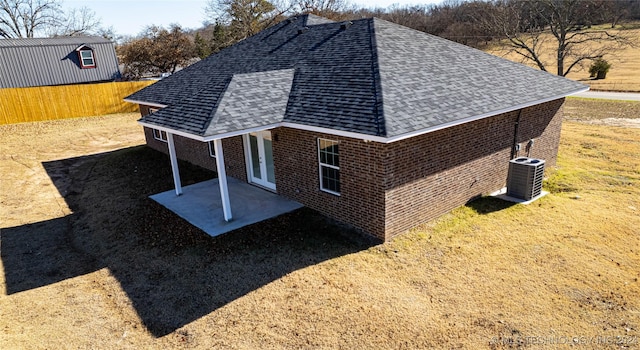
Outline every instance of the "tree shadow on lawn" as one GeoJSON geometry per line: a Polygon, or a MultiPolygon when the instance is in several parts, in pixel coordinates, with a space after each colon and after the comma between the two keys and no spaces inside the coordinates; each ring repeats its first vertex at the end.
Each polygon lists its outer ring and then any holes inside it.
{"type": "MultiPolygon", "coordinates": [[[[313,211],[305,208],[213,238],[188,223],[147,197],[172,188],[171,172],[167,156],[143,146],[101,154],[44,163],[45,168],[74,213],[62,218],[2,230],[1,243],[8,295],[36,288],[108,267],[119,282],[144,324],[154,336],[161,337],[291,272],[341,256],[367,249],[373,242],[355,241],[346,237],[345,230],[313,211]]],[[[213,173],[182,162],[180,166],[184,186],[215,177],[213,173]]]]}

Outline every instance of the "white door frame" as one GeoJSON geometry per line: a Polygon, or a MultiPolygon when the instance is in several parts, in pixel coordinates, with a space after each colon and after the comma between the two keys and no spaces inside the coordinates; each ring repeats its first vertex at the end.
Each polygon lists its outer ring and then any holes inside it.
{"type": "Polygon", "coordinates": [[[261,131],[251,132],[256,134],[257,138],[257,143],[261,177],[261,179],[255,178],[253,175],[253,167],[250,137],[250,133],[243,134],[243,141],[245,153],[245,159],[247,174],[247,178],[249,182],[276,191],[276,184],[272,183],[267,180],[268,173],[265,154],[263,133],[271,133],[270,129],[261,131]]]}

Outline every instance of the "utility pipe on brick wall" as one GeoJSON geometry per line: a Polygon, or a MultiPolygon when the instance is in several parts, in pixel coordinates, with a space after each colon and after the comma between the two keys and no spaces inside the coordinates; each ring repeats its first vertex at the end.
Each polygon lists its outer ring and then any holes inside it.
{"type": "Polygon", "coordinates": [[[519,132],[519,126],[521,118],[522,109],[521,108],[518,112],[517,118],[514,127],[514,137],[512,146],[510,159],[514,159],[516,157],[518,140],[519,132]]]}

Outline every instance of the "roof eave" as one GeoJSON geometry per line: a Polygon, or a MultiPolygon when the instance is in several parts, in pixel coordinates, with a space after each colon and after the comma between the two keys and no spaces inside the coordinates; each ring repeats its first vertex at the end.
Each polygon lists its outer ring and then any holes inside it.
{"type": "Polygon", "coordinates": [[[558,95],[517,105],[499,110],[494,111],[449,122],[422,129],[399,135],[393,136],[386,139],[385,143],[390,143],[436,131],[455,126],[494,116],[522,109],[536,105],[567,97],[590,90],[589,86],[585,86],[582,88],[571,92],[558,95]]]}
{"type": "Polygon", "coordinates": [[[148,123],[142,120],[138,120],[138,124],[142,125],[142,126],[163,131],[184,137],[198,141],[203,142],[207,142],[212,141],[218,139],[222,139],[241,135],[253,132],[261,131],[275,128],[281,126],[281,123],[272,124],[266,125],[240,130],[222,133],[214,135],[206,136],[199,135],[193,134],[163,126],[161,126],[154,124],[148,123]]]}
{"type": "MultiPolygon", "coordinates": [[[[366,142],[392,143],[414,137],[451,127],[502,114],[563,98],[583,92],[588,91],[590,87],[586,86],[581,89],[559,95],[513,106],[511,107],[482,114],[426,128],[403,134],[389,137],[378,136],[314,126],[288,122],[281,122],[247,129],[207,136],[203,136],[192,134],[158,125],[152,124],[139,120],[138,123],[146,127],[153,128],[199,141],[204,142],[241,135],[252,132],[271,129],[278,127],[284,127],[345,137],[362,140],[366,142]]],[[[128,102],[153,105],[147,102],[124,99],[128,102]]],[[[163,106],[156,104],[156,106],[163,107],[163,106]]]]}
{"type": "Polygon", "coordinates": [[[125,98],[126,99],[122,99],[126,102],[153,107],[163,108],[168,107],[168,105],[157,103],[138,100],[125,98]]]}
{"type": "Polygon", "coordinates": [[[352,132],[328,128],[288,122],[281,122],[279,126],[292,128],[302,130],[321,133],[363,140],[364,141],[370,141],[384,143],[388,143],[389,139],[385,137],[352,132]]]}
{"type": "Polygon", "coordinates": [[[136,122],[144,127],[149,127],[147,128],[155,129],[184,137],[198,141],[205,142],[204,138],[202,136],[189,133],[183,131],[177,130],[167,127],[154,124],[148,123],[141,119],[136,122]]]}

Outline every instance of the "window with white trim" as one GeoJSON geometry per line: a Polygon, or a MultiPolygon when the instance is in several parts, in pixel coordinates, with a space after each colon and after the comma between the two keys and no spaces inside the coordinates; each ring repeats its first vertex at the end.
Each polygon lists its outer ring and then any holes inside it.
{"type": "Polygon", "coordinates": [[[214,141],[209,141],[208,143],[209,149],[209,153],[210,157],[215,158],[216,158],[214,143],[214,141]]]}
{"type": "Polygon", "coordinates": [[[320,189],[331,194],[340,195],[340,179],[339,156],[339,142],[326,139],[318,138],[318,155],[319,165],[320,189]]]}
{"type": "Polygon", "coordinates": [[[81,68],[95,68],[96,66],[93,50],[89,49],[82,49],[78,51],[79,55],[79,59],[81,68]]]}
{"type": "Polygon", "coordinates": [[[164,131],[159,130],[157,129],[153,129],[153,135],[154,139],[164,142],[167,142],[167,133],[164,131]]]}

